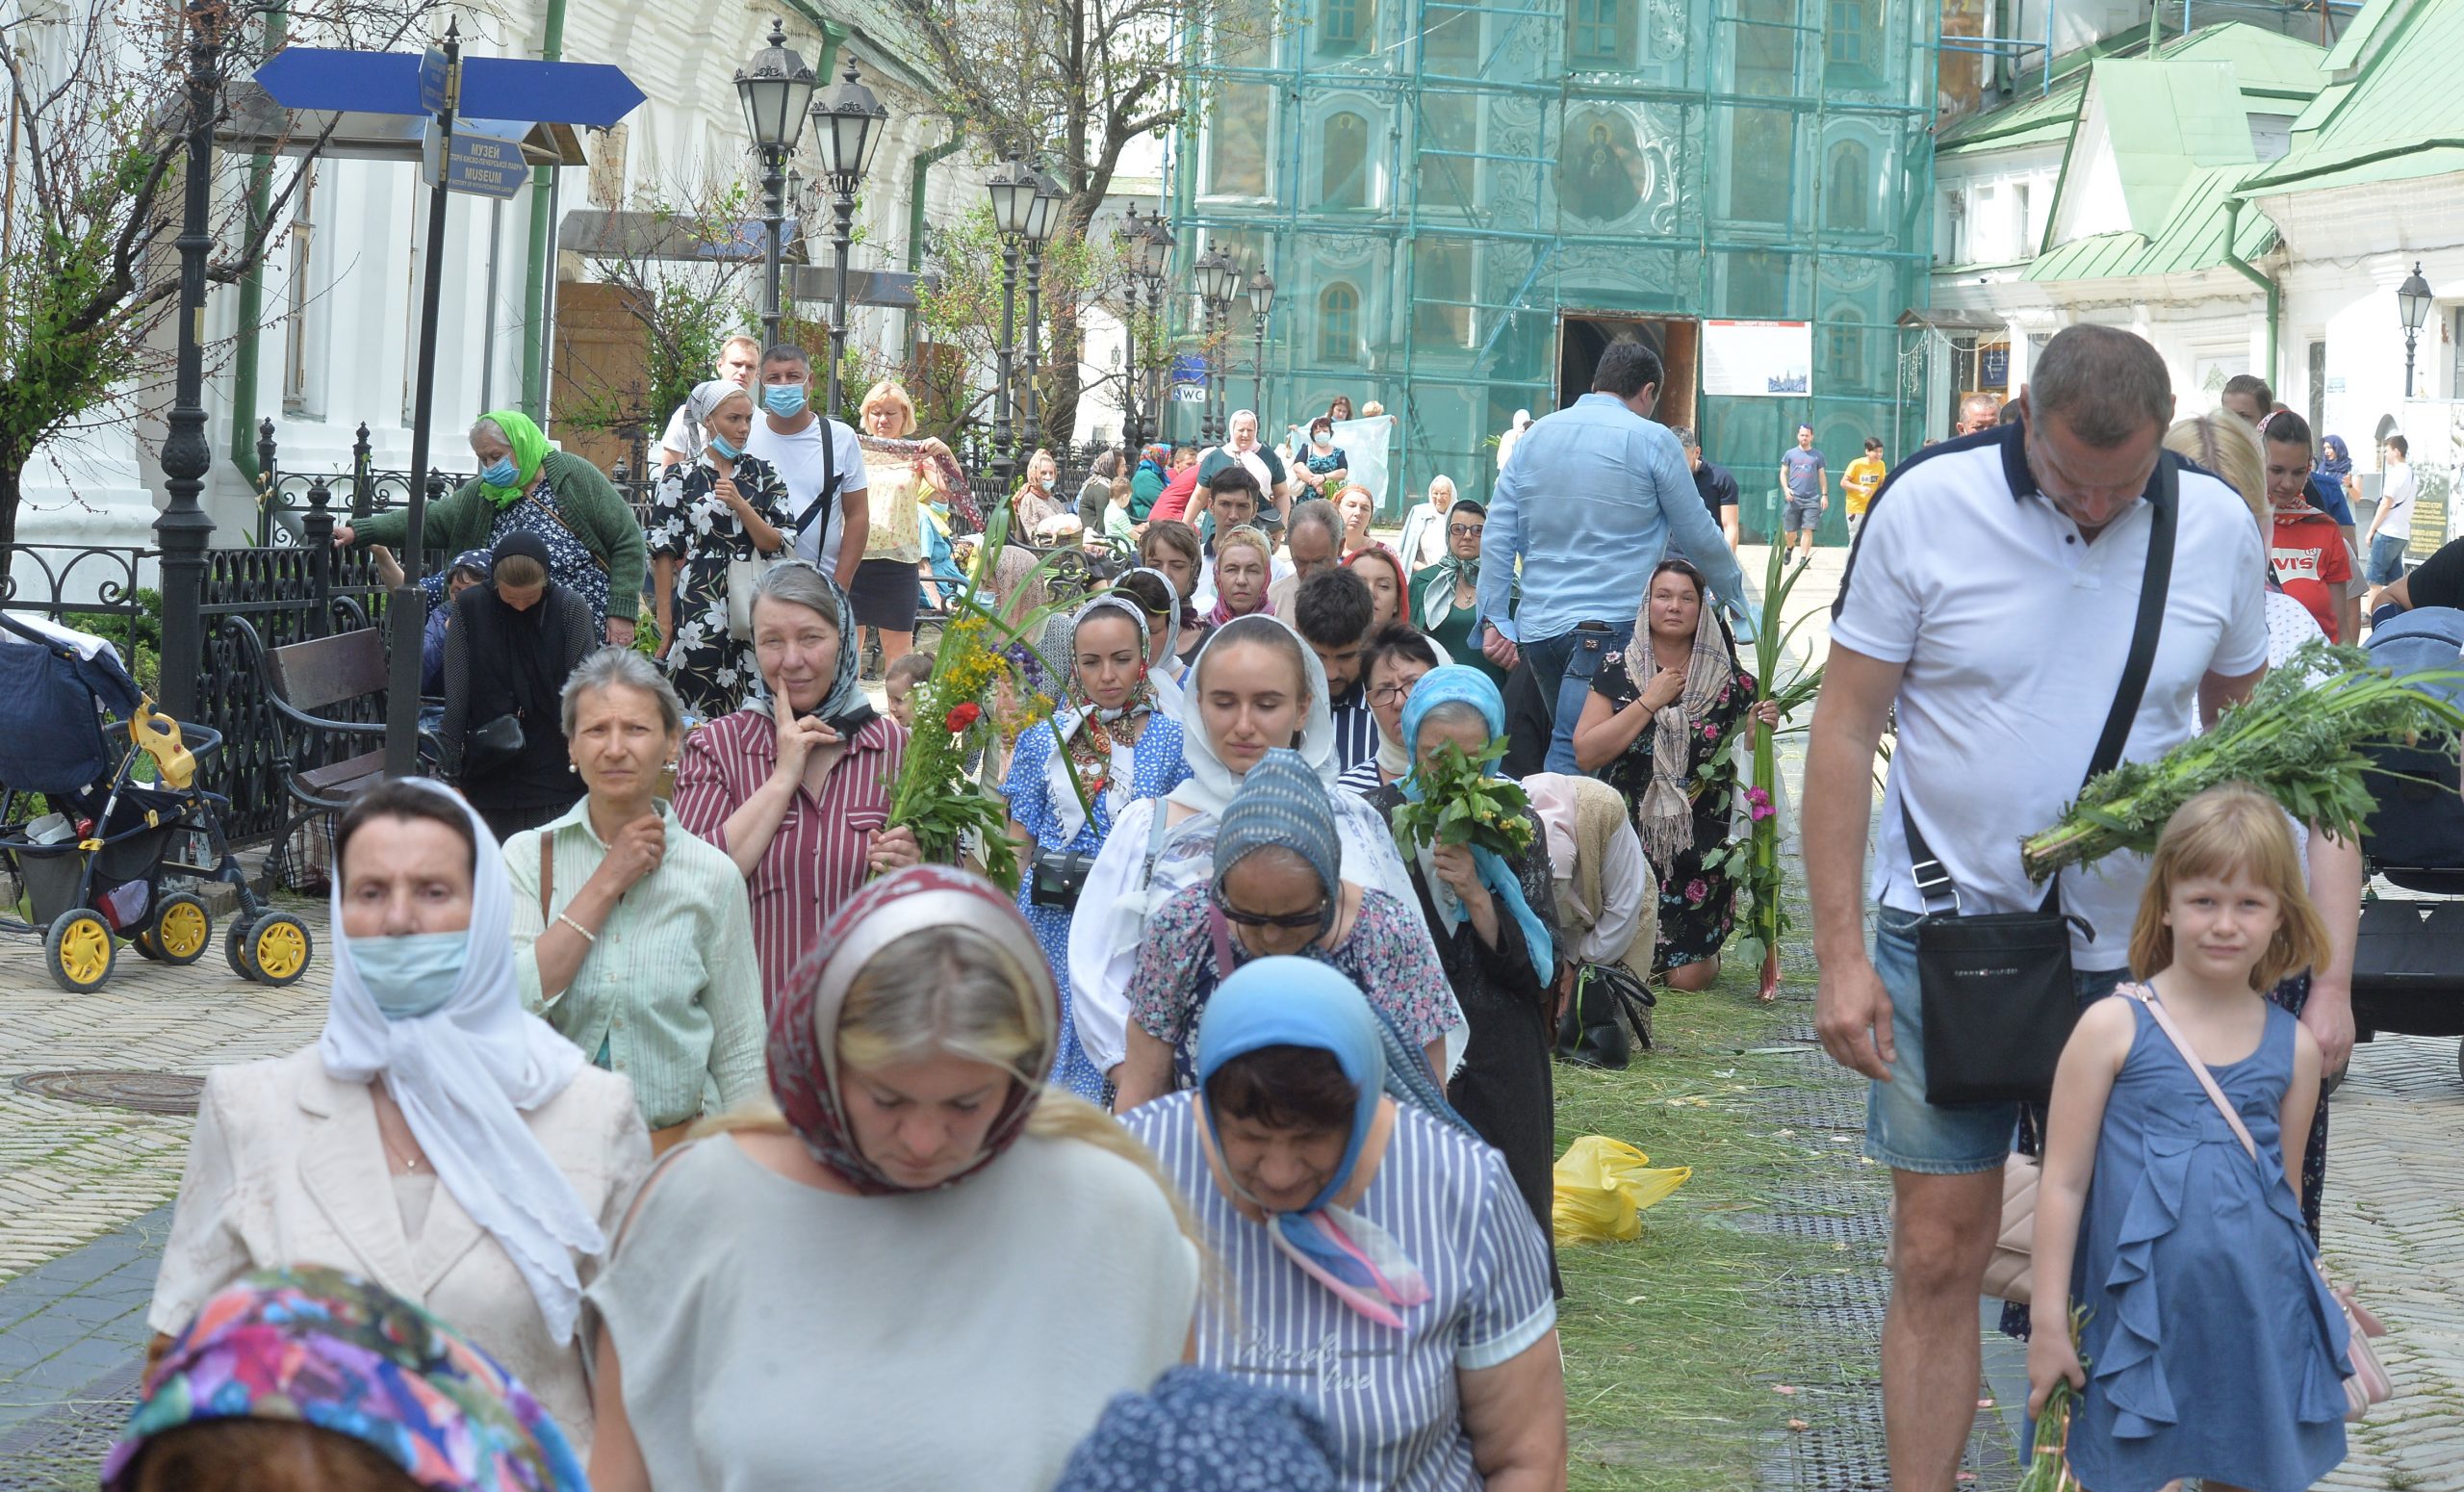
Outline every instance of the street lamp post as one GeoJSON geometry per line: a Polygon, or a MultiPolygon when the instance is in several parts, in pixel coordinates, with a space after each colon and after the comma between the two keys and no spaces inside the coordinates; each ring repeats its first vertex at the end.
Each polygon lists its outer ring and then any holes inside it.
{"type": "Polygon", "coordinates": [[[206,259],[213,243],[210,219],[214,123],[220,83],[221,26],[228,10],[214,0],[189,0],[188,136],[181,232],[175,242],[180,256],[174,399],[160,458],[166,476],[167,506],[154,525],[161,554],[164,622],[159,685],[163,709],[175,719],[194,721],[198,713],[198,680],[202,672],[202,597],[206,552],[215,525],[197,502],[213,460],[203,405],[202,335],[206,296],[206,259]]]}
{"type": "Polygon", "coordinates": [[[1262,263],[1260,267],[1248,279],[1247,293],[1253,314],[1253,407],[1259,409],[1263,420],[1263,380],[1265,341],[1275,287],[1272,279],[1262,263]]]}
{"type": "Polygon", "coordinates": [[[860,80],[855,61],[849,58],[840,80],[812,102],[811,115],[820,133],[825,175],[834,194],[834,304],[830,326],[825,418],[836,419],[841,401],[841,378],[847,322],[849,260],[855,194],[867,173],[886,133],[887,110],[860,80]]]}
{"type": "Polygon", "coordinates": [[[1014,441],[1012,379],[1015,334],[1015,296],[1020,237],[1024,230],[1036,185],[1033,173],[1026,168],[1014,149],[988,177],[987,190],[991,201],[995,227],[1002,244],[1002,324],[995,349],[996,382],[993,471],[1005,498],[1016,464],[1014,441]]]}
{"type": "Polygon", "coordinates": [[[1151,438],[1159,442],[1166,438],[1168,354],[1164,312],[1164,289],[1169,274],[1169,262],[1175,245],[1172,230],[1159,201],[1157,210],[1147,218],[1142,229],[1147,247],[1140,259],[1138,276],[1144,291],[1147,321],[1158,345],[1146,370],[1145,402],[1151,417],[1151,438]]]}
{"type": "Polygon", "coordinates": [[[1116,234],[1129,282],[1124,295],[1125,314],[1123,318],[1126,350],[1122,391],[1125,445],[1138,451],[1148,442],[1142,403],[1143,383],[1140,361],[1140,319],[1142,284],[1152,248],[1137,207],[1133,202],[1127,212],[1125,224],[1116,234]]]}
{"type": "Polygon", "coordinates": [[[1039,448],[1041,435],[1039,382],[1040,368],[1040,272],[1042,248],[1057,223],[1062,197],[1058,184],[1040,168],[1031,168],[1035,183],[1022,231],[1027,306],[1022,394],[1023,448],[1031,451],[1039,448]]]}
{"type": "Polygon", "coordinates": [[[781,272],[785,166],[800,142],[807,106],[815,86],[815,76],[798,53],[786,46],[783,20],[774,18],[767,44],[733,78],[752,139],[761,159],[765,231],[761,319],[764,349],[778,344],[781,316],[781,272]]]}
{"type": "Polygon", "coordinates": [[[1202,439],[1219,442],[1228,434],[1228,381],[1221,367],[1220,343],[1226,327],[1231,300],[1239,292],[1244,277],[1239,262],[1218,247],[1201,256],[1194,266],[1196,290],[1204,310],[1204,333],[1207,360],[1205,414],[1202,418],[1202,439]],[[1219,391],[1227,405],[1218,407],[1219,391]]]}
{"type": "Polygon", "coordinates": [[[2398,289],[2400,311],[2406,344],[2405,396],[2408,399],[2414,396],[2414,381],[2416,340],[2426,322],[2428,311],[2434,297],[2432,290],[2423,276],[2421,263],[2417,261],[2410,275],[2398,289]]]}

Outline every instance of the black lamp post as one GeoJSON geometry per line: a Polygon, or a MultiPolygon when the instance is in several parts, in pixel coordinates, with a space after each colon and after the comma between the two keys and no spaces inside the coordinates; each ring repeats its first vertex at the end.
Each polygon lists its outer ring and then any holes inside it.
{"type": "Polygon", "coordinates": [[[816,83],[815,75],[796,51],[786,47],[783,21],[775,17],[766,45],[733,78],[752,139],[761,159],[765,229],[763,296],[761,303],[762,341],[765,348],[778,344],[781,316],[781,271],[785,166],[800,142],[806,111],[816,83]]]}
{"type": "Polygon", "coordinates": [[[1204,334],[1207,356],[1206,412],[1202,418],[1202,439],[1220,442],[1228,433],[1228,407],[1219,407],[1218,396],[1228,402],[1228,381],[1221,367],[1220,346],[1231,300],[1239,294],[1244,276],[1239,262],[1219,248],[1212,248],[1194,265],[1196,291],[1204,309],[1204,334]]]}
{"type": "Polygon", "coordinates": [[[1015,296],[1019,247],[1036,187],[1035,174],[1024,166],[1014,149],[988,176],[987,183],[996,229],[1002,244],[1002,324],[995,349],[996,387],[993,470],[1005,497],[1016,464],[1012,401],[1012,378],[1015,335],[1015,296]]]}
{"type": "Polygon", "coordinates": [[[1023,448],[1031,452],[1040,446],[1041,435],[1039,384],[1040,366],[1040,272],[1042,248],[1057,225],[1062,197],[1058,184],[1040,168],[1030,168],[1035,183],[1022,231],[1027,306],[1022,394],[1023,448]]]}
{"type": "Polygon", "coordinates": [[[2400,319],[2404,330],[2406,350],[2405,398],[2413,398],[2416,341],[2425,323],[2433,298],[2433,292],[2422,274],[2421,264],[2417,261],[2410,275],[2398,289],[2400,319]]]}
{"type": "Polygon", "coordinates": [[[1164,215],[1160,201],[1157,210],[1147,218],[1142,229],[1149,245],[1140,274],[1145,293],[1146,321],[1157,342],[1157,355],[1150,361],[1147,371],[1146,403],[1153,416],[1154,439],[1165,438],[1169,356],[1164,316],[1164,292],[1169,277],[1169,262],[1176,246],[1172,227],[1164,215]]]}
{"type": "Polygon", "coordinates": [[[1123,322],[1126,350],[1122,392],[1124,441],[1135,452],[1148,442],[1142,406],[1142,375],[1140,366],[1140,322],[1142,283],[1153,249],[1135,203],[1127,211],[1125,223],[1116,234],[1128,280],[1123,296],[1123,322]]]}
{"type": "Polygon", "coordinates": [[[1262,264],[1248,279],[1247,293],[1253,314],[1253,408],[1258,408],[1263,422],[1263,391],[1264,347],[1275,287],[1273,280],[1262,264]]]}
{"type": "Polygon", "coordinates": [[[213,243],[210,221],[214,123],[220,84],[221,30],[228,9],[215,0],[189,0],[188,135],[181,232],[175,241],[180,258],[174,397],[160,459],[166,475],[167,505],[154,524],[161,555],[164,619],[159,692],[164,710],[177,720],[195,721],[199,712],[197,682],[203,671],[201,608],[206,552],[215,525],[197,502],[212,463],[202,385],[202,327],[206,296],[206,259],[213,243]]]}
{"type": "Polygon", "coordinates": [[[830,326],[825,418],[837,419],[841,399],[841,373],[846,334],[849,265],[855,194],[868,172],[886,132],[887,110],[870,90],[860,83],[855,62],[850,58],[839,80],[814,100],[810,112],[819,133],[825,176],[834,195],[834,308],[830,326]]]}

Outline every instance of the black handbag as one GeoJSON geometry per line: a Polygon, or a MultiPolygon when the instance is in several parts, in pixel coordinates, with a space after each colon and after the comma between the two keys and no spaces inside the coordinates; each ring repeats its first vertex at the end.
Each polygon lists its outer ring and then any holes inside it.
{"type": "MultiPolygon", "coordinates": [[[[2095,930],[2061,909],[2058,873],[2035,912],[1963,915],[1953,879],[1924,841],[1903,792],[1900,805],[1915,886],[1927,913],[1915,929],[1927,1103],[1947,1106],[2048,1099],[2060,1055],[2079,1016],[2070,952],[2073,927],[2092,939],[2095,930]]],[[[2082,785],[2118,763],[2151,670],[2168,596],[2178,517],[2176,457],[2161,454],[2149,542],[2128,659],[2082,785]]]]}
{"type": "Polygon", "coordinates": [[[527,743],[519,714],[508,711],[466,732],[462,769],[463,776],[484,775],[511,761],[521,754],[527,743]]]}
{"type": "Polygon", "coordinates": [[[1627,1068],[1635,1045],[1652,1050],[1651,1010],[1656,1003],[1656,993],[1622,964],[1578,964],[1576,990],[1560,1016],[1554,1050],[1559,1058],[1577,1065],[1617,1070],[1627,1068]]]}

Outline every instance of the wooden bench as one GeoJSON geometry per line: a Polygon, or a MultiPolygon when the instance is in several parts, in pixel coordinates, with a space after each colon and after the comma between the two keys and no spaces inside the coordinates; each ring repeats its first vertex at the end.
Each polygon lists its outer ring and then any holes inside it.
{"type": "Polygon", "coordinates": [[[297,805],[277,840],[277,854],[288,859],[293,837],[301,825],[340,810],[362,785],[382,775],[387,756],[382,744],[387,729],[381,717],[373,721],[339,718],[335,711],[357,701],[385,698],[391,677],[381,630],[369,628],[273,648],[256,647],[268,701],[280,719],[275,764],[288,796],[297,805]],[[303,765],[342,750],[341,741],[373,747],[317,765],[303,765]]]}

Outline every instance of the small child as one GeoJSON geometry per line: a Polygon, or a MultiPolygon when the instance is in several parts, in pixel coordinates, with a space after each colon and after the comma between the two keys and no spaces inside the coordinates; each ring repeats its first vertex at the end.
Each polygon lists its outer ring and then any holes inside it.
{"type": "Polygon", "coordinates": [[[2344,1460],[2348,1325],[2320,1275],[2296,1197],[2303,1152],[2321,1088],[2322,1050],[2296,1017],[2262,994],[2282,976],[2327,961],[2327,933],[2307,892],[2285,813],[2256,789],[2233,784],[2196,795],[2170,819],[2157,844],[2130,947],[2132,970],[2145,981],[2086,1010],[2063,1054],[2056,1078],[2034,1226],[2030,1413],[2040,1413],[2058,1378],[2081,1390],[2066,1448],[2071,1472],[2092,1492],[2156,1492],[2177,1479],[2196,1478],[2211,1492],[2290,1492],[2312,1485],[2344,1460]],[[2252,1158],[2142,998],[2158,1000],[2222,1090],[2259,1149],[2252,1158]],[[2073,1301],[2088,1311],[2076,1350],[2069,1331],[2073,1301]]]}
{"type": "Polygon", "coordinates": [[[1131,482],[1125,478],[1115,478],[1111,485],[1109,505],[1106,514],[1102,536],[1112,545],[1126,553],[1135,553],[1140,529],[1131,517],[1131,506],[1134,494],[1131,482]]]}
{"type": "Polygon", "coordinates": [[[902,726],[911,730],[914,723],[913,691],[931,677],[936,656],[930,652],[911,651],[889,664],[885,672],[884,683],[888,714],[902,726]]]}

